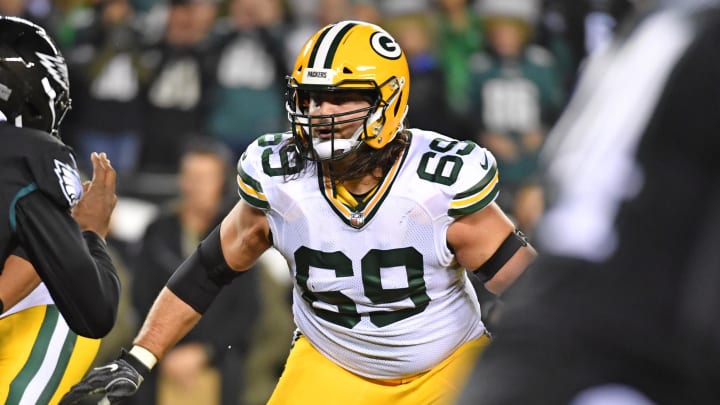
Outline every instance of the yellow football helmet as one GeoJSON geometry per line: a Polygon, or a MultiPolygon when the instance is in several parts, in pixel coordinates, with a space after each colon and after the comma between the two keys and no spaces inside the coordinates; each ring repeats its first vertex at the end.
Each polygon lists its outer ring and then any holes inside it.
{"type": "Polygon", "coordinates": [[[384,147],[403,129],[403,122],[407,113],[410,83],[407,59],[397,42],[384,30],[376,25],[359,21],[343,21],[323,27],[309,39],[303,47],[296,61],[292,74],[288,77],[287,110],[295,140],[302,156],[310,160],[338,159],[352,152],[363,142],[376,149],[384,147]],[[344,91],[366,92],[372,106],[340,114],[313,116],[311,121],[308,111],[310,103],[310,92],[340,92],[344,91]],[[361,120],[362,124],[350,139],[338,139],[320,140],[312,136],[312,128],[333,126],[361,120]],[[362,112],[367,112],[360,118],[347,118],[362,112]]]}

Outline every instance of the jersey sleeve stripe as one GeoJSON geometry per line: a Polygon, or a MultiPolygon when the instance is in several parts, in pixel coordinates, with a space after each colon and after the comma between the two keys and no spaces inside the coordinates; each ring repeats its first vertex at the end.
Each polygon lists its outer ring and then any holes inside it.
{"type": "Polygon", "coordinates": [[[263,194],[263,189],[261,183],[249,175],[247,173],[243,168],[242,165],[238,165],[238,184],[243,183],[254,190],[258,194],[263,194]]]}
{"type": "Polygon", "coordinates": [[[499,187],[496,185],[485,197],[473,204],[462,207],[452,208],[448,210],[448,215],[454,217],[466,215],[476,212],[484,208],[494,201],[499,193],[499,187]]]}
{"type": "Polygon", "coordinates": [[[464,200],[468,198],[471,198],[486,189],[492,186],[493,183],[497,183],[499,179],[497,164],[493,164],[493,165],[481,180],[473,186],[467,190],[456,195],[452,200],[459,202],[464,200]]]}
{"type": "Polygon", "coordinates": [[[473,187],[466,191],[457,195],[450,203],[449,215],[453,216],[464,215],[480,210],[486,206],[495,199],[499,191],[499,173],[495,164],[483,179],[473,187]]]}
{"type": "Polygon", "coordinates": [[[266,197],[262,191],[262,186],[253,179],[248,176],[243,172],[240,172],[237,177],[238,189],[241,198],[254,207],[262,209],[269,209],[270,207],[266,197]]]}

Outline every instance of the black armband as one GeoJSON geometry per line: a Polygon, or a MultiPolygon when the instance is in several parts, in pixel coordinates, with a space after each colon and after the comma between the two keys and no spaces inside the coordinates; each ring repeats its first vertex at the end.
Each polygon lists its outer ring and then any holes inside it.
{"type": "Polygon", "coordinates": [[[481,279],[483,283],[491,279],[520,248],[528,245],[528,241],[526,235],[521,231],[517,229],[510,233],[491,257],[482,265],[477,269],[472,271],[481,279]]]}
{"type": "Polygon", "coordinates": [[[229,283],[235,278],[243,274],[230,268],[226,262],[223,255],[220,240],[220,226],[218,225],[199,245],[195,252],[181,264],[168,281],[166,286],[176,295],[199,313],[204,313],[221,290],[223,286],[229,283]]]}

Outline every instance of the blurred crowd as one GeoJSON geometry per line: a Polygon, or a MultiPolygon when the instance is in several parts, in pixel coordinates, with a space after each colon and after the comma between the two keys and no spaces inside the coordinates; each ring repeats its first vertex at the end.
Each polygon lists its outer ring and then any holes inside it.
{"type": "MultiPolygon", "coordinates": [[[[57,39],[68,62],[73,106],[60,136],[77,151],[80,167],[88,172],[91,151],[106,151],[117,171],[119,201],[113,220],[112,244],[126,272],[126,307],[114,334],[103,343],[111,357],[126,343],[172,271],[226,212],[235,197],[233,166],[246,146],[261,134],[289,130],[285,108],[285,79],[301,46],[319,27],[345,18],[376,22],[394,35],[408,56],[411,74],[409,125],[436,131],[461,140],[472,140],[490,149],[498,159],[502,185],[499,203],[529,235],[543,208],[543,193],[536,177],[537,158],[546,134],[568,101],[587,57],[606,44],[622,17],[634,6],[631,0],[97,0],[1,0],[0,14],[23,16],[43,26],[57,39]]],[[[268,398],[288,351],[293,327],[289,309],[289,279],[283,263],[270,253],[260,261],[258,275],[226,290],[208,318],[170,354],[156,373],[157,383],[145,384],[137,403],[186,403],[261,404],[268,398]],[[232,303],[243,297],[242,311],[232,303]]]]}

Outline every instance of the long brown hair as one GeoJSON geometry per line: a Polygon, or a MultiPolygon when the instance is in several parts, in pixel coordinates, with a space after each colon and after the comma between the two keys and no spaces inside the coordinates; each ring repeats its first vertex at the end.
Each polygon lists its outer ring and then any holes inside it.
{"type": "Polygon", "coordinates": [[[353,159],[349,165],[340,170],[333,170],[333,161],[328,163],[329,170],[328,174],[334,181],[339,182],[360,178],[366,175],[375,173],[377,168],[381,169],[381,176],[375,176],[379,179],[388,172],[398,157],[406,147],[409,141],[409,136],[404,131],[399,133],[391,142],[384,147],[379,149],[375,149],[363,143],[353,155],[353,159]]]}

